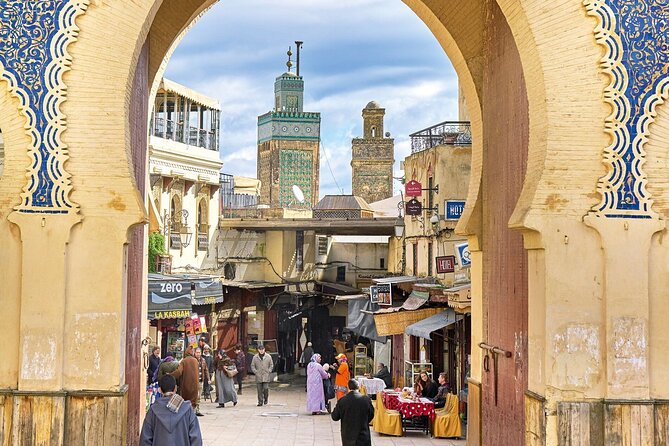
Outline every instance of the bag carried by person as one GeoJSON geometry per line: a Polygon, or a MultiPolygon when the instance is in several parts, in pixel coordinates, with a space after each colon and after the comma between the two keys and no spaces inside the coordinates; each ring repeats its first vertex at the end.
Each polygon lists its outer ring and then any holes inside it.
{"type": "Polygon", "coordinates": [[[326,378],[327,379],[323,379],[324,391],[325,399],[328,400],[335,398],[336,394],[335,395],[335,390],[330,379],[326,378]]]}
{"type": "Polygon", "coordinates": [[[230,366],[225,366],[224,371],[225,374],[230,378],[231,378],[237,375],[238,373],[238,371],[235,365],[228,365],[230,366]]]}

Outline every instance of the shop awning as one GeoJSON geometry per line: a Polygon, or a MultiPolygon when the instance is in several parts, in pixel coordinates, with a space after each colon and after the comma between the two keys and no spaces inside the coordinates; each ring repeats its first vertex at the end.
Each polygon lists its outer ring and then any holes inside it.
{"type": "Polygon", "coordinates": [[[444,311],[433,315],[410,325],[406,327],[405,332],[410,335],[424,338],[430,340],[430,333],[448,326],[456,322],[456,314],[454,310],[449,308],[444,311]]]}
{"type": "Polygon", "coordinates": [[[191,281],[181,276],[171,276],[156,274],[149,274],[148,291],[148,315],[149,319],[164,319],[189,317],[192,311],[191,292],[191,281]]]}
{"type": "Polygon", "coordinates": [[[403,334],[407,326],[426,318],[439,312],[443,311],[443,308],[422,308],[414,311],[400,311],[389,313],[375,313],[374,317],[377,333],[381,336],[385,336],[399,334],[403,334]]]}
{"type": "Polygon", "coordinates": [[[204,279],[193,279],[194,287],[193,305],[207,305],[224,302],[224,298],[222,284],[221,280],[218,278],[208,278],[204,279]]]}
{"type": "Polygon", "coordinates": [[[368,297],[363,298],[353,299],[348,301],[348,309],[347,324],[346,328],[359,335],[378,342],[385,343],[388,339],[384,336],[380,336],[377,332],[374,316],[368,312],[363,312],[362,310],[373,310],[378,309],[378,304],[373,304],[368,297]]]}

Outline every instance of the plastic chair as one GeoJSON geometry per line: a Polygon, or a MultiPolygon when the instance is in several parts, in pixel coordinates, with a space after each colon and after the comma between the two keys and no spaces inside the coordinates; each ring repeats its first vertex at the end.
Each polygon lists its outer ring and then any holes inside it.
{"type": "Polygon", "coordinates": [[[402,436],[403,432],[401,419],[401,415],[398,411],[385,409],[382,398],[382,394],[379,390],[377,393],[375,415],[373,421],[373,428],[377,433],[398,436],[402,436]]]}
{"type": "Polygon", "coordinates": [[[435,420],[431,423],[432,431],[432,435],[436,438],[442,438],[461,437],[462,431],[461,421],[459,415],[459,400],[457,396],[449,393],[444,408],[436,410],[436,415],[435,420]]]}

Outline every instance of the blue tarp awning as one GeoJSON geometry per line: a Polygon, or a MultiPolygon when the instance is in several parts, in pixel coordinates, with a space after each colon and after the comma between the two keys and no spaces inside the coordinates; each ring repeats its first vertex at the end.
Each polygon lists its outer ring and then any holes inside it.
{"type": "Polygon", "coordinates": [[[456,314],[454,310],[449,307],[446,311],[433,315],[417,322],[406,327],[405,332],[410,335],[424,338],[430,340],[430,333],[448,326],[456,322],[456,314]]]}

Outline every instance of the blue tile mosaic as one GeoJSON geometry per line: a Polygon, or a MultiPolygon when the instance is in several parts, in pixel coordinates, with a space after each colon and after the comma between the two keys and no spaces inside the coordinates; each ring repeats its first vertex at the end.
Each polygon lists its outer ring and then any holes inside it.
{"type": "Polygon", "coordinates": [[[602,212],[608,217],[629,217],[640,214],[651,215],[651,201],[646,186],[647,180],[642,168],[645,158],[644,145],[649,134],[649,126],[654,120],[656,106],[664,100],[669,92],[669,0],[583,0],[589,14],[596,17],[599,23],[595,33],[598,43],[605,47],[606,53],[602,61],[603,70],[611,76],[611,82],[607,88],[605,97],[613,108],[605,127],[612,137],[612,143],[603,153],[608,169],[607,175],[599,181],[603,199],[595,210],[602,212]]]}
{"type": "Polygon", "coordinates": [[[76,17],[85,11],[88,1],[76,0],[46,0],[36,1],[14,0],[1,0],[0,5],[0,64],[3,68],[0,77],[8,83],[10,92],[19,98],[22,110],[27,120],[28,133],[33,144],[30,150],[31,164],[28,170],[29,179],[24,191],[21,205],[17,208],[21,212],[67,213],[76,211],[76,205],[69,200],[70,182],[63,166],[67,158],[67,149],[59,137],[65,127],[59,104],[65,99],[65,87],[62,81],[62,75],[68,68],[70,61],[66,47],[76,38],[77,30],[75,22],[76,17]]]}

